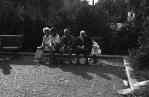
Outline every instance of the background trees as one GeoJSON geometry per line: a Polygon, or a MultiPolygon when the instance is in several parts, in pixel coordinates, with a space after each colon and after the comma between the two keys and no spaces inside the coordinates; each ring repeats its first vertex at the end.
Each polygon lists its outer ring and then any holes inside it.
{"type": "Polygon", "coordinates": [[[148,78],[149,78],[148,74],[149,64],[148,66],[149,60],[148,62],[149,54],[149,16],[148,12],[149,10],[148,6],[149,2],[147,0],[143,0],[143,1],[136,4],[137,3],[132,4],[133,6],[136,10],[137,15],[136,18],[135,22],[136,26],[136,28],[137,30],[135,31],[139,32],[139,36],[138,39],[140,46],[138,49],[134,50],[131,52],[131,56],[134,60],[133,67],[134,68],[138,71],[147,71],[143,73],[145,74],[144,75],[148,78]]]}
{"type": "MultiPolygon", "coordinates": [[[[115,23],[120,22],[125,23],[127,18],[127,13],[129,9],[130,5],[131,6],[136,9],[139,3],[133,2],[133,0],[130,2],[126,0],[100,0],[96,5],[92,6],[88,5],[86,1],[82,2],[79,0],[57,0],[59,1],[51,0],[1,0],[0,3],[0,28],[1,32],[0,34],[14,34],[23,33],[24,35],[24,48],[25,50],[30,49],[35,49],[37,45],[40,45],[41,41],[42,34],[42,30],[41,30],[43,26],[55,26],[60,34],[64,28],[67,27],[71,29],[74,35],[78,35],[80,30],[83,29],[87,31],[90,36],[94,37],[94,36],[98,37],[98,40],[105,54],[127,54],[129,49],[136,47],[138,35],[139,35],[137,29],[136,31],[136,27],[129,29],[129,31],[124,28],[123,30],[119,31],[111,30],[109,25],[112,21],[115,25],[115,23]]],[[[140,21],[139,23],[137,23],[140,30],[140,21]]],[[[140,10],[140,12],[135,10],[137,14],[141,12],[140,10]]],[[[142,15],[137,15],[137,17],[141,16],[142,15]]]]}

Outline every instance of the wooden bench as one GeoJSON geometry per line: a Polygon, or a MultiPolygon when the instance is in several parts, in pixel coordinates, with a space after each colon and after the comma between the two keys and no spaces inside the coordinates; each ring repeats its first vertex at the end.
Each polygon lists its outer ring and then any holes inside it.
{"type": "Polygon", "coordinates": [[[3,51],[13,51],[18,50],[22,48],[23,39],[23,35],[0,35],[0,50],[3,51]]]}
{"type": "MultiPolygon", "coordinates": [[[[51,60],[55,62],[55,64],[82,64],[86,65],[85,64],[87,65],[96,64],[100,61],[102,63],[113,65],[114,64],[110,64],[111,61],[115,62],[114,65],[115,66],[122,66],[123,68],[123,56],[119,56],[107,55],[93,56],[89,55],[85,55],[81,54],[83,55],[78,55],[74,53],[55,53],[57,52],[53,53],[53,59],[49,59],[50,62],[51,60]],[[122,62],[121,64],[117,63],[121,61],[122,62]],[[104,61],[105,60],[107,61],[104,61]],[[107,63],[108,62],[110,63],[107,63]]],[[[50,53],[46,53],[45,56],[48,57],[50,56],[50,53]]]]}
{"type": "MultiPolygon", "coordinates": [[[[23,40],[23,35],[0,35],[0,54],[3,55],[8,55],[15,56],[20,49],[21,51],[23,40]]],[[[10,58],[1,58],[2,61],[2,59],[5,60],[10,58]]]]}

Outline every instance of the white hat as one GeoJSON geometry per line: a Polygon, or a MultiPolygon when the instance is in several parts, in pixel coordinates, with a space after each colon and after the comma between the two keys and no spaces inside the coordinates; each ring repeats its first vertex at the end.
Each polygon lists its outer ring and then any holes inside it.
{"type": "Polygon", "coordinates": [[[45,27],[43,28],[43,32],[44,34],[46,30],[51,31],[52,29],[53,28],[45,27]]]}
{"type": "Polygon", "coordinates": [[[83,30],[80,31],[81,36],[82,34],[86,34],[87,33],[83,30]]]}
{"type": "Polygon", "coordinates": [[[100,44],[99,46],[98,43],[95,41],[93,41],[93,45],[91,46],[95,47],[100,48],[100,44]]]}
{"type": "Polygon", "coordinates": [[[67,28],[65,28],[64,31],[65,32],[69,31],[69,29],[67,28]]]}

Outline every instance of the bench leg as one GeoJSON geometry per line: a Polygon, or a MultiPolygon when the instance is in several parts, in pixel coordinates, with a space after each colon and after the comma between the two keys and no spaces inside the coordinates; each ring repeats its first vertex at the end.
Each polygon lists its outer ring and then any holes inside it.
{"type": "Polygon", "coordinates": [[[49,59],[49,64],[51,65],[55,65],[55,57],[53,53],[54,52],[50,52],[49,59]]]}

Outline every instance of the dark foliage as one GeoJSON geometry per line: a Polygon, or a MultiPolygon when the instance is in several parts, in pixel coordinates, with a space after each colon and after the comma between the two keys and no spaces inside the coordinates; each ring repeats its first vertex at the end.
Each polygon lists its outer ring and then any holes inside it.
{"type": "MultiPolygon", "coordinates": [[[[149,71],[148,73],[149,67],[149,19],[148,12],[147,14],[148,9],[146,9],[146,5],[148,4],[144,4],[144,6],[138,8],[137,11],[138,14],[136,15],[138,16],[136,21],[137,25],[137,31],[139,31],[139,36],[138,41],[140,45],[141,46],[137,49],[132,50],[130,53],[130,58],[132,58],[132,67],[136,70],[134,71],[139,72],[141,76],[148,80],[149,78],[149,71]]],[[[140,95],[143,97],[149,97],[146,95],[144,96],[140,95]]],[[[146,94],[145,92],[144,94],[146,94]]],[[[147,93],[148,95],[148,92],[147,93]]]]}
{"type": "Polygon", "coordinates": [[[147,16],[143,23],[142,31],[141,35],[139,39],[140,44],[140,48],[134,51],[135,52],[137,52],[131,57],[134,57],[135,60],[134,67],[135,68],[139,70],[148,70],[149,68],[149,64],[148,66],[149,62],[149,59],[148,61],[149,57],[149,38],[148,40],[149,34],[149,28],[148,21],[147,16]]]}
{"type": "Polygon", "coordinates": [[[35,50],[36,46],[40,45],[41,41],[42,33],[42,27],[47,26],[54,26],[56,27],[58,32],[61,33],[65,27],[66,27],[70,28],[74,35],[78,35],[80,30],[85,30],[88,32],[89,36],[98,37],[99,37],[99,42],[101,46],[102,50],[104,54],[126,54],[128,53],[128,49],[136,48],[137,46],[137,40],[138,36],[137,32],[133,30],[127,31],[123,30],[117,34],[113,33],[109,27],[108,23],[111,22],[126,22],[126,18],[128,9],[127,7],[127,3],[124,2],[124,0],[115,0],[115,2],[112,0],[102,0],[94,6],[91,6],[86,3],[88,2],[80,2],[80,0],[58,0],[55,4],[55,0],[0,0],[0,30],[1,30],[0,34],[24,34],[24,49],[26,50],[28,49],[35,50]]]}

